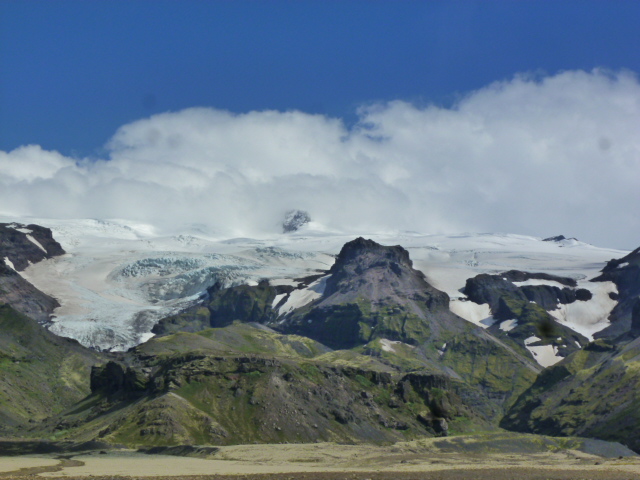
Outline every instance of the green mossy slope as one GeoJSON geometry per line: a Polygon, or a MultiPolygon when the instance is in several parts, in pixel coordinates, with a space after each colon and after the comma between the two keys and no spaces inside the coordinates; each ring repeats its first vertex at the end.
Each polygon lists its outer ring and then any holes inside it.
{"type": "Polygon", "coordinates": [[[502,420],[501,426],[512,430],[563,436],[573,435],[588,436],[606,440],[618,441],[639,452],[640,449],[640,338],[624,346],[614,347],[601,340],[589,344],[586,348],[571,355],[558,364],[543,371],[532,386],[524,392],[502,420]]]}
{"type": "Polygon", "coordinates": [[[100,355],[83,347],[76,341],[55,336],[39,325],[33,320],[19,313],[6,304],[0,304],[0,420],[5,427],[17,426],[36,421],[57,413],[80,400],[90,392],[89,378],[91,366],[101,361],[100,355]]]}

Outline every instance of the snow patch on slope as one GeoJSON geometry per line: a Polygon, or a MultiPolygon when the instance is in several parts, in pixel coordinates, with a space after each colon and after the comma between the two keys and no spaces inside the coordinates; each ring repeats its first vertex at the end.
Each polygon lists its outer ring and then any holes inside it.
{"type": "Polygon", "coordinates": [[[29,241],[30,241],[43,251],[46,255],[48,253],[46,249],[34,238],[31,235],[27,234],[26,236],[29,241]]]}
{"type": "Polygon", "coordinates": [[[556,346],[550,345],[533,346],[532,344],[540,341],[539,337],[533,336],[527,338],[525,341],[525,346],[531,353],[538,364],[545,368],[554,365],[564,359],[564,357],[558,355],[558,350],[556,346]]]}
{"type": "Polygon", "coordinates": [[[6,265],[13,270],[16,271],[15,267],[13,263],[8,257],[4,257],[4,261],[5,265],[6,265]]]}
{"type": "Polygon", "coordinates": [[[490,322],[488,326],[486,320],[491,317],[491,313],[489,304],[478,304],[467,299],[466,297],[460,296],[451,298],[450,305],[450,309],[452,312],[468,321],[477,325],[483,328],[488,328],[491,324],[490,322]]]}
{"type": "Polygon", "coordinates": [[[592,298],[587,301],[578,301],[568,304],[559,304],[557,309],[549,312],[557,321],[580,333],[592,341],[595,333],[601,330],[610,324],[608,318],[613,308],[617,305],[617,301],[610,297],[610,293],[617,293],[617,286],[612,282],[579,282],[578,288],[584,288],[588,290],[592,293],[592,298]]]}
{"type": "Polygon", "coordinates": [[[502,321],[499,326],[500,330],[507,332],[512,330],[516,327],[517,327],[518,323],[517,319],[510,319],[508,320],[502,321]]]}
{"type": "Polygon", "coordinates": [[[294,310],[302,307],[321,297],[325,291],[327,279],[332,275],[327,275],[315,281],[305,288],[293,290],[290,294],[286,302],[282,305],[278,311],[279,315],[285,315],[294,310]]]}

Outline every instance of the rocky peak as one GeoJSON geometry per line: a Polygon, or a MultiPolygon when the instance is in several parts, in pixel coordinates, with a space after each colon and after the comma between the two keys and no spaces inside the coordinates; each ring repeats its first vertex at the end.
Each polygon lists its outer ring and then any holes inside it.
{"type": "Polygon", "coordinates": [[[394,286],[398,290],[412,291],[423,288],[426,284],[422,273],[412,268],[412,262],[407,251],[400,246],[383,246],[372,240],[360,237],[345,244],[341,250],[334,264],[329,272],[332,275],[328,278],[325,293],[325,297],[339,291],[356,290],[361,290],[365,284],[376,284],[382,286],[382,291],[394,286]]]}
{"type": "Polygon", "coordinates": [[[379,244],[372,240],[359,237],[354,240],[345,244],[342,248],[332,269],[337,269],[345,266],[351,264],[357,265],[365,268],[382,263],[388,264],[395,263],[411,268],[413,265],[407,250],[400,246],[384,246],[379,244]]]}
{"type": "Polygon", "coordinates": [[[296,231],[300,229],[304,225],[310,222],[311,218],[307,211],[299,210],[290,210],[285,214],[285,218],[282,224],[283,229],[283,233],[288,233],[296,231]]]}

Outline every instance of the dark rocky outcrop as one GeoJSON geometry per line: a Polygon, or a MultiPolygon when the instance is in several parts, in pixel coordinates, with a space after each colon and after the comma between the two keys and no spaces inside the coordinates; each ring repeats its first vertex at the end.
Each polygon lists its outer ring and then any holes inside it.
{"type": "Polygon", "coordinates": [[[283,233],[288,233],[296,231],[300,229],[304,225],[310,222],[311,218],[307,212],[302,210],[290,210],[285,214],[285,218],[282,224],[283,233]]]}
{"type": "Polygon", "coordinates": [[[531,273],[512,270],[498,274],[481,274],[475,277],[468,279],[463,291],[471,301],[479,304],[488,303],[493,313],[498,310],[499,299],[504,295],[524,301],[533,301],[546,310],[556,310],[559,304],[568,304],[580,300],[584,301],[591,298],[590,292],[585,289],[575,289],[577,283],[575,279],[542,273],[531,273]],[[517,286],[513,282],[524,282],[528,280],[535,280],[552,281],[566,286],[562,288],[552,285],[533,285],[517,286]]]}
{"type": "Polygon", "coordinates": [[[576,237],[567,238],[563,235],[556,235],[558,236],[554,236],[543,239],[543,241],[548,242],[556,242],[558,243],[566,240],[570,240],[577,241],[576,237]]]}
{"type": "Polygon", "coordinates": [[[53,239],[50,229],[35,225],[7,224],[0,224],[0,302],[10,305],[18,311],[34,319],[42,324],[47,324],[55,308],[60,306],[57,300],[41,292],[18,274],[30,265],[65,253],[61,246],[53,239]],[[46,251],[39,247],[34,241],[41,245],[46,251]]]}
{"type": "Polygon", "coordinates": [[[18,311],[26,315],[44,325],[49,323],[52,314],[56,308],[60,306],[59,302],[51,296],[47,295],[36,288],[22,277],[14,270],[0,262],[0,302],[10,305],[18,311]]]}
{"type": "Polygon", "coordinates": [[[65,253],[59,243],[53,239],[52,233],[50,229],[35,224],[25,225],[13,223],[11,224],[0,224],[0,262],[6,258],[10,260],[17,271],[22,271],[28,267],[30,263],[36,263],[46,259],[61,255],[65,253]]]}
{"type": "Polygon", "coordinates": [[[489,304],[492,315],[496,322],[489,330],[494,334],[500,336],[508,336],[524,346],[525,340],[535,336],[540,339],[535,345],[555,345],[560,356],[565,356],[587,344],[586,338],[556,321],[547,311],[555,310],[562,304],[568,304],[578,301],[589,301],[592,297],[591,292],[585,289],[576,289],[577,283],[574,279],[541,273],[531,273],[512,270],[504,273],[492,275],[484,274],[468,279],[463,291],[471,301],[480,304],[489,304]],[[557,282],[565,286],[561,288],[554,285],[528,285],[518,286],[513,282],[524,282],[531,279],[557,282]],[[504,332],[500,327],[500,323],[507,320],[516,320],[510,329],[504,332]]]}
{"type": "Polygon", "coordinates": [[[273,307],[273,302],[277,294],[287,293],[295,289],[291,286],[271,286],[268,280],[263,280],[257,286],[241,285],[222,289],[220,284],[215,285],[207,290],[207,294],[204,300],[199,304],[189,308],[178,314],[167,317],[161,320],[153,327],[152,332],[158,335],[163,335],[180,331],[195,332],[205,329],[223,327],[231,324],[235,321],[266,324],[275,320],[278,312],[273,307]]]}
{"type": "Polygon", "coordinates": [[[640,248],[619,259],[613,259],[607,263],[600,275],[591,281],[595,282],[610,281],[616,285],[618,292],[615,298],[618,302],[612,311],[609,317],[611,325],[596,334],[595,338],[602,338],[614,341],[622,341],[640,336],[640,330],[638,322],[638,309],[637,305],[640,300],[640,248]]]}

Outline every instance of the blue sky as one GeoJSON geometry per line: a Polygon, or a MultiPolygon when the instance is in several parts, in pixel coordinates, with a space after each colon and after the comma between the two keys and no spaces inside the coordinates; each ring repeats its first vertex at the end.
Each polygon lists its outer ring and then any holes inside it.
{"type": "Polygon", "coordinates": [[[122,124],[156,113],[203,105],[239,113],[267,109],[295,109],[354,121],[357,108],[365,103],[402,99],[418,104],[450,104],[466,93],[522,72],[553,74],[563,70],[605,68],[640,70],[640,2],[632,1],[375,1],[276,1],[136,0],[130,1],[0,0],[0,149],[9,150],[28,143],[76,156],[96,154],[122,124]]]}
{"type": "Polygon", "coordinates": [[[428,233],[483,232],[519,233],[543,237],[562,234],[602,246],[632,249],[640,244],[640,147],[638,133],[640,122],[640,2],[629,0],[443,1],[113,0],[0,0],[0,216],[7,218],[119,218],[180,230],[198,223],[225,236],[275,234],[287,209],[307,209],[315,223],[330,230],[364,232],[416,230],[428,233]]]}

